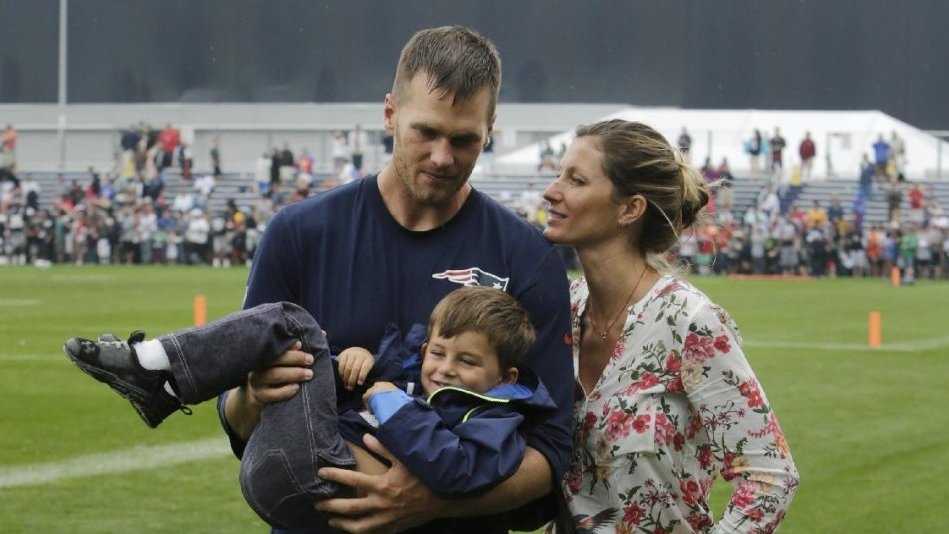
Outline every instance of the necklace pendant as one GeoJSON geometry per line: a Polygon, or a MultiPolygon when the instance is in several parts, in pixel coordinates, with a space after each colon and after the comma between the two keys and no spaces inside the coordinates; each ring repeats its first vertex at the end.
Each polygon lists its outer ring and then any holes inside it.
{"type": "Polygon", "coordinates": [[[608,336],[608,332],[601,332],[599,335],[602,341],[607,341],[608,336]]]}

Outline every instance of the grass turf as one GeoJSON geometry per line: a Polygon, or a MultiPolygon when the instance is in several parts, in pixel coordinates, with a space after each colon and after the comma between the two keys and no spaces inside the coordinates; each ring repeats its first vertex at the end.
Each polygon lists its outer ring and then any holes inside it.
{"type": "MultiPolygon", "coordinates": [[[[896,289],[876,280],[825,280],[806,282],[750,281],[698,278],[695,283],[731,312],[743,330],[748,356],[780,418],[803,479],[782,533],[840,532],[949,532],[949,514],[943,510],[942,496],[949,494],[949,417],[944,409],[949,399],[948,283],[927,283],[896,289]],[[883,312],[884,348],[865,350],[867,314],[872,308],[883,312]]],[[[78,372],[59,351],[63,340],[76,334],[91,337],[110,330],[121,336],[138,327],[153,335],[190,325],[192,296],[206,294],[210,320],[239,308],[247,270],[229,269],[138,267],[57,267],[47,270],[0,267],[0,481],[29,465],[66,461],[82,455],[220,437],[222,450],[226,445],[211,404],[199,406],[192,417],[175,415],[157,430],[147,429],[124,401],[78,372]]],[[[237,462],[223,454],[214,458],[153,469],[71,478],[25,486],[0,487],[0,532],[266,532],[265,525],[244,505],[236,482],[237,462]]],[[[713,491],[712,508],[719,511],[727,498],[727,486],[719,482],[713,491]]]]}

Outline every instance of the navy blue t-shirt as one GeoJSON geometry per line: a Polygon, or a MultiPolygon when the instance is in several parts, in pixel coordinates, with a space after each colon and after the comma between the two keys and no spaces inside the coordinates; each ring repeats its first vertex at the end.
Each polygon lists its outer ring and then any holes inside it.
{"type": "Polygon", "coordinates": [[[537,229],[485,195],[474,189],[458,213],[441,227],[427,231],[411,231],[398,224],[384,204],[375,175],[345,185],[281,209],[269,223],[254,260],[244,305],[246,309],[266,302],[289,301],[308,309],[326,332],[333,354],[355,345],[375,352],[388,323],[395,323],[405,332],[415,323],[426,323],[435,304],[449,292],[465,285],[486,285],[501,288],[516,298],[529,313],[538,337],[527,363],[548,388],[559,409],[556,415],[527,435],[527,444],[545,455],[554,472],[554,481],[559,481],[567,465],[571,446],[572,359],[567,337],[570,330],[569,289],[564,267],[558,254],[537,229]]]}

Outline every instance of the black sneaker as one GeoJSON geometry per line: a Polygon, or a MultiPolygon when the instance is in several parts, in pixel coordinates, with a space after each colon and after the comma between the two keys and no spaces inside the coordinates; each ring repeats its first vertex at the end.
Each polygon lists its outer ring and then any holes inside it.
{"type": "Polygon", "coordinates": [[[108,385],[117,393],[128,400],[148,426],[154,428],[170,415],[179,410],[189,415],[191,411],[165,390],[165,382],[171,382],[171,375],[164,371],[149,370],[142,367],[131,345],[143,341],[146,334],[140,331],[134,331],[127,341],[122,341],[111,334],[104,334],[96,341],[80,338],[72,338],[66,341],[63,347],[64,352],[83,372],[108,385]]]}

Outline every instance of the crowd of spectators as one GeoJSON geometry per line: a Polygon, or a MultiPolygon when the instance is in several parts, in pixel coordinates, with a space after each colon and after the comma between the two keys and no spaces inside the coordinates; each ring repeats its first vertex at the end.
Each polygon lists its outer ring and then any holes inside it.
{"type": "Polygon", "coordinates": [[[875,146],[875,161],[865,157],[861,167],[859,184],[852,199],[831,198],[827,206],[816,200],[807,205],[799,201],[800,183],[770,184],[760,193],[753,207],[739,216],[733,211],[730,174],[726,161],[715,170],[707,163],[703,170],[706,179],[716,184],[708,210],[708,223],[680,239],[679,255],[689,270],[701,274],[804,275],[817,276],[889,276],[893,267],[899,268],[903,281],[911,282],[918,278],[949,279],[949,220],[932,192],[920,185],[907,182],[900,171],[900,163],[892,160],[900,157],[901,151],[877,148],[878,144],[887,144],[881,135],[875,146]],[[886,199],[887,212],[884,224],[870,224],[865,221],[869,201],[886,199]],[[903,205],[908,205],[908,213],[903,213],[903,205]]]}
{"type": "MultiPolygon", "coordinates": [[[[802,187],[801,178],[809,179],[817,147],[808,131],[798,146],[800,165],[790,180],[772,180],[760,193],[750,209],[740,213],[734,207],[734,178],[728,160],[723,158],[717,166],[707,157],[699,171],[712,186],[713,196],[706,211],[706,223],[680,238],[677,257],[688,272],[705,275],[748,275],[889,277],[892,267],[899,268],[903,282],[911,282],[918,278],[949,279],[949,219],[931,191],[906,181],[902,173],[905,157],[905,146],[895,131],[887,142],[881,134],[871,147],[874,158],[864,155],[858,187],[853,198],[841,199],[833,195],[825,206],[819,201],[804,203],[798,200],[802,187]],[[867,206],[871,200],[886,200],[886,223],[873,225],[865,222],[867,206]],[[908,204],[908,213],[901,213],[903,204],[908,204]]],[[[755,169],[780,172],[784,159],[782,154],[787,144],[776,127],[773,136],[766,140],[759,129],[745,145],[755,169]]],[[[539,192],[527,190],[515,205],[536,225],[544,226],[545,214],[539,192]]],[[[684,127],[676,141],[685,156],[691,147],[691,137],[684,127]]]]}
{"type": "MultiPolygon", "coordinates": [[[[17,178],[15,163],[16,131],[9,125],[2,136],[3,155],[0,179],[0,264],[205,264],[217,266],[240,265],[250,261],[264,226],[277,208],[363,175],[361,147],[367,144],[361,128],[334,136],[331,175],[316,180],[314,158],[305,148],[295,155],[287,143],[263,154],[258,160],[254,180],[246,181],[253,194],[242,195],[244,206],[231,199],[222,208],[212,213],[210,199],[222,172],[220,141],[214,138],[210,151],[211,173],[194,177],[189,143],[171,124],[159,131],[140,124],[121,133],[120,151],[113,169],[103,175],[90,168],[84,179],[58,180],[59,196],[52,206],[40,206],[40,184],[17,178]],[[189,184],[186,190],[170,197],[164,188],[171,172],[189,184]]],[[[907,282],[919,278],[949,278],[949,221],[930,190],[906,182],[901,172],[906,152],[895,132],[887,142],[881,134],[872,147],[873,159],[865,154],[854,199],[832,198],[827,207],[816,201],[804,207],[797,199],[801,181],[773,182],[763,190],[752,208],[740,214],[734,208],[733,177],[727,158],[715,166],[707,157],[700,170],[715,192],[707,210],[708,223],[681,237],[678,255],[687,270],[699,274],[799,275],[822,276],[888,276],[892,266],[899,268],[907,282]],[[866,205],[872,199],[885,199],[888,207],[886,225],[864,224],[866,205]],[[900,213],[906,196],[909,213],[900,213]]],[[[543,226],[545,217],[540,189],[528,188],[515,203],[503,198],[534,223],[543,226]]],[[[758,130],[745,147],[765,155],[768,169],[782,164],[780,132],[766,142],[758,130]]],[[[816,149],[808,132],[799,147],[800,160],[813,159],[816,149]]],[[[558,155],[548,144],[541,153],[544,170],[554,166],[558,155]]],[[[684,127],[677,144],[687,152],[692,140],[684,127]]]]}
{"type": "Polygon", "coordinates": [[[169,199],[162,193],[151,195],[142,181],[125,181],[91,171],[84,180],[60,181],[61,194],[52,206],[42,207],[38,203],[39,185],[30,180],[0,185],[0,264],[32,264],[45,267],[54,263],[95,264],[210,264],[217,266],[245,263],[251,257],[262,226],[275,209],[271,199],[262,196],[253,206],[238,207],[233,200],[217,213],[209,213],[207,189],[194,188],[169,199]]]}
{"type": "Polygon", "coordinates": [[[889,276],[891,267],[899,267],[904,281],[910,282],[918,278],[949,279],[949,221],[937,203],[931,202],[914,209],[909,221],[860,226],[858,218],[835,198],[826,207],[816,200],[806,209],[794,203],[783,213],[774,191],[767,190],[756,208],[748,210],[740,220],[728,212],[719,211],[708,224],[701,225],[695,232],[680,237],[679,256],[690,271],[700,274],[798,275],[859,277],[874,276],[889,276]]]}
{"type": "MultiPolygon", "coordinates": [[[[221,174],[221,152],[218,139],[213,140],[210,150],[212,173],[194,176],[189,144],[171,124],[159,131],[140,124],[121,133],[118,153],[113,170],[101,174],[91,167],[83,178],[68,180],[61,174],[56,185],[58,196],[52,205],[40,206],[41,185],[29,178],[19,179],[14,164],[4,165],[0,179],[0,264],[31,264],[46,266],[56,263],[93,264],[204,264],[218,266],[243,265],[251,259],[264,226],[275,211],[285,204],[303,199],[317,190],[332,187],[341,182],[337,177],[315,181],[313,174],[313,157],[305,150],[295,156],[287,146],[267,154],[267,175],[241,185],[245,206],[229,198],[221,209],[213,210],[210,200],[221,174]],[[173,196],[167,193],[166,185],[173,174],[187,185],[173,196]]],[[[8,144],[4,135],[4,155],[15,147],[15,133],[8,144]]],[[[359,176],[358,168],[348,176],[359,176]]]]}

